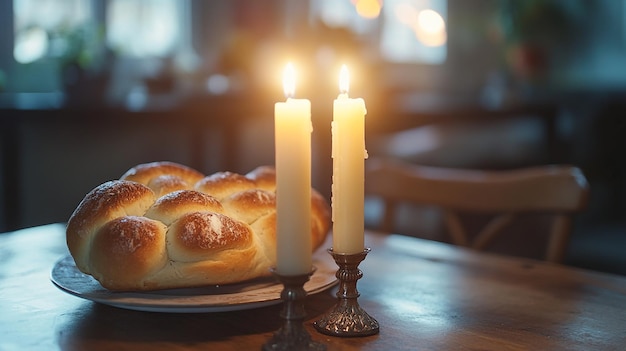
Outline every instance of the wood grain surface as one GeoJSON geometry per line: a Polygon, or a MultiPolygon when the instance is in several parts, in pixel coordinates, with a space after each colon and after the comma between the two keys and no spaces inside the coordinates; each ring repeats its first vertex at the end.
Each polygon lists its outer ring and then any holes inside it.
{"type": "MultiPolygon", "coordinates": [[[[623,350],[626,343],[626,277],[581,270],[548,263],[479,253],[443,244],[397,235],[386,235],[367,232],[366,243],[372,250],[360,267],[365,275],[358,283],[360,305],[380,323],[380,334],[359,338],[342,338],[323,335],[315,331],[311,324],[336,302],[335,288],[306,297],[305,308],[309,316],[305,324],[313,339],[326,344],[330,350],[623,350]]],[[[0,235],[0,350],[258,350],[281,325],[280,304],[248,310],[210,313],[164,313],[133,311],[99,304],[70,295],[56,288],[50,281],[50,272],[55,262],[67,252],[64,239],[64,224],[53,224],[0,235]]]]}

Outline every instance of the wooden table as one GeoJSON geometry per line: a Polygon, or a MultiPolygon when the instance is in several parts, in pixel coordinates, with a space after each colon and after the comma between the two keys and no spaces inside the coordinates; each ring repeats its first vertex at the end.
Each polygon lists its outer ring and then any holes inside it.
{"type": "MultiPolygon", "coordinates": [[[[314,340],[325,343],[329,350],[623,350],[626,344],[626,277],[604,274],[533,261],[494,256],[404,236],[367,233],[366,240],[372,251],[361,265],[364,276],[358,283],[360,305],[380,322],[380,334],[361,338],[342,338],[326,336],[316,332],[311,323],[335,303],[335,288],[306,297],[305,307],[309,315],[306,325],[314,340]]],[[[0,350],[258,350],[282,324],[279,314],[281,305],[239,311],[191,314],[143,312],[110,307],[72,296],[56,288],[50,281],[50,272],[56,260],[66,254],[63,224],[54,224],[0,235],[0,350]]]]}

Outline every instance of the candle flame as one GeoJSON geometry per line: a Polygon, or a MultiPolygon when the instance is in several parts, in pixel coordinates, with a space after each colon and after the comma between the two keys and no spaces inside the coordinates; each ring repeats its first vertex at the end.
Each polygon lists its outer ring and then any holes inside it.
{"type": "Polygon", "coordinates": [[[340,72],[339,85],[340,93],[345,94],[347,94],[349,90],[349,73],[346,65],[344,63],[341,68],[340,72]]]}
{"type": "Polygon", "coordinates": [[[287,98],[292,98],[295,94],[295,70],[293,65],[290,61],[286,66],[283,73],[283,85],[284,93],[287,98]]]}

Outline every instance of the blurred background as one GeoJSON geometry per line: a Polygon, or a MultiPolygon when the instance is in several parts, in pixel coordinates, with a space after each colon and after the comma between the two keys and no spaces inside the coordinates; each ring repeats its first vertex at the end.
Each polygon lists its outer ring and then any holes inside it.
{"type": "MultiPolygon", "coordinates": [[[[313,186],[330,198],[331,170],[330,124],[340,65],[346,63],[351,71],[350,96],[364,98],[367,104],[366,141],[370,156],[400,158],[418,164],[481,169],[503,169],[551,163],[568,163],[581,167],[590,181],[591,195],[588,209],[577,217],[567,264],[626,274],[626,137],[626,0],[236,0],[12,0],[0,2],[0,232],[67,220],[84,195],[102,182],[117,178],[135,164],[165,160],[186,164],[206,174],[226,170],[245,173],[260,165],[273,164],[273,105],[283,99],[281,73],[287,61],[292,61],[298,73],[296,97],[312,100],[313,136],[313,186]]],[[[424,235],[428,217],[412,216],[420,222],[407,224],[404,234],[424,235]]],[[[376,220],[376,205],[367,209],[367,222],[376,220]]]]}

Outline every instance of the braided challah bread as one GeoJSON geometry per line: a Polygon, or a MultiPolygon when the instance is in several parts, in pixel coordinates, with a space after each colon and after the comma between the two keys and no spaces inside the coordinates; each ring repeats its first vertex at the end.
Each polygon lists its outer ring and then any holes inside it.
{"type": "MultiPolygon", "coordinates": [[[[228,172],[221,172],[206,176],[186,166],[169,162],[155,162],[136,166],[125,173],[120,179],[106,182],[89,192],[74,211],[68,222],[66,232],[67,244],[76,265],[82,272],[92,275],[104,287],[111,290],[150,290],[233,283],[267,275],[276,258],[276,236],[275,175],[273,167],[260,167],[245,175],[228,172]]],[[[330,227],[330,209],[326,200],[312,188],[312,246],[314,251],[323,243],[330,227]]]]}

